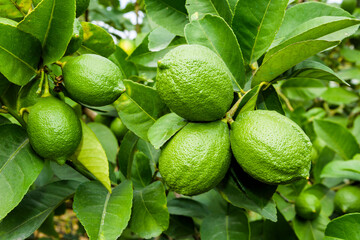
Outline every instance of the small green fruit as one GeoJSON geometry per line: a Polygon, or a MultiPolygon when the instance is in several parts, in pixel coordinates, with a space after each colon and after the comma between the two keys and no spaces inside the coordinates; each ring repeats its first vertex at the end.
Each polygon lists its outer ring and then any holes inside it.
{"type": "Polygon", "coordinates": [[[254,178],[268,184],[284,184],[308,177],[311,164],[311,159],[312,145],[309,139],[299,126],[288,118],[274,111],[258,110],[254,111],[248,111],[239,115],[236,120],[231,126],[231,147],[234,155],[237,161],[244,170],[254,178]]]}
{"type": "Polygon", "coordinates": [[[121,141],[127,132],[128,131],[127,127],[123,124],[120,118],[115,118],[111,123],[110,128],[113,132],[119,141],[121,141]]]}
{"type": "Polygon", "coordinates": [[[229,131],[227,125],[223,122],[217,121],[208,123],[189,123],[172,138],[167,144],[162,151],[159,160],[159,168],[161,175],[170,189],[178,193],[186,195],[196,195],[207,191],[213,188],[222,180],[226,173],[230,163],[230,152],[229,131]]]}
{"type": "Polygon", "coordinates": [[[80,142],[82,137],[82,132],[80,122],[73,109],[68,105],[54,97],[45,97],[47,98],[42,98],[34,105],[30,107],[27,122],[27,131],[31,145],[38,154],[44,158],[58,161],[60,163],[64,163],[68,157],[74,153],[80,142]]]}
{"type": "Polygon", "coordinates": [[[334,198],[335,210],[342,213],[347,213],[360,212],[360,187],[356,186],[346,186],[337,191],[334,198]]]}
{"type": "Polygon", "coordinates": [[[301,193],[298,197],[295,202],[295,210],[297,215],[306,220],[312,220],[316,218],[320,213],[321,209],[321,203],[320,201],[315,195],[307,193],[301,193]]]}
{"type": "Polygon", "coordinates": [[[93,106],[104,106],[112,103],[125,91],[125,87],[122,81],[123,75],[118,66],[108,59],[99,55],[91,54],[86,54],[70,59],[63,68],[63,76],[65,88],[72,99],[83,104],[93,106]]]}
{"type": "Polygon", "coordinates": [[[353,13],[355,9],[357,4],[357,0],[343,0],[340,6],[341,8],[345,10],[351,14],[353,13]]]}
{"type": "Polygon", "coordinates": [[[233,89],[231,75],[225,64],[220,57],[208,48],[200,45],[182,45],[168,52],[158,64],[156,88],[160,96],[170,109],[181,117],[191,121],[213,121],[222,118],[231,105],[233,98],[233,89]]]}

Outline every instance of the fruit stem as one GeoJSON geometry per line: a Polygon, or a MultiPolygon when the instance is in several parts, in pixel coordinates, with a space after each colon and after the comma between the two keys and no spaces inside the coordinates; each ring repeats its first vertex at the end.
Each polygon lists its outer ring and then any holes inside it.
{"type": "Polygon", "coordinates": [[[39,86],[36,92],[36,94],[40,94],[41,93],[44,80],[44,70],[41,70],[41,74],[39,86]]]}
{"type": "Polygon", "coordinates": [[[61,67],[62,68],[63,68],[66,62],[57,61],[53,64],[55,64],[61,67]]]}
{"type": "Polygon", "coordinates": [[[279,195],[279,196],[285,200],[285,202],[290,203],[295,203],[295,201],[291,200],[290,200],[283,195],[278,191],[275,192],[279,195]]]}
{"type": "Polygon", "coordinates": [[[40,97],[47,97],[51,96],[49,89],[49,80],[47,74],[45,77],[45,81],[44,92],[42,96],[40,97]]]}
{"type": "Polygon", "coordinates": [[[294,109],[291,104],[288,98],[278,89],[276,89],[279,96],[282,98],[286,105],[288,109],[292,112],[294,111],[294,109]]]}

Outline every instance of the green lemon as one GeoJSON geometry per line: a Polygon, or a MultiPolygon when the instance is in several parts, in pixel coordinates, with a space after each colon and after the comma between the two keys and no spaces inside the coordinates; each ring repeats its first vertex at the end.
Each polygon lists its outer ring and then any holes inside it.
{"type": "Polygon", "coordinates": [[[230,152],[229,131],[227,125],[223,122],[218,121],[207,123],[189,123],[173,137],[163,149],[159,159],[159,168],[161,175],[170,189],[178,193],[186,195],[196,195],[208,191],[217,185],[222,179],[226,173],[230,163],[230,152]]]}
{"type": "Polygon", "coordinates": [[[78,17],[82,15],[86,10],[89,6],[90,0],[76,0],[76,17],[78,17]]]}
{"type": "Polygon", "coordinates": [[[110,125],[113,120],[113,117],[108,116],[99,114],[97,114],[94,119],[94,122],[101,123],[107,126],[111,126],[110,125]]]}
{"type": "Polygon", "coordinates": [[[75,19],[73,27],[73,32],[72,37],[68,45],[65,55],[70,55],[74,53],[80,48],[83,41],[83,37],[84,33],[82,27],[82,26],[79,20],[75,19]]]}
{"type": "Polygon", "coordinates": [[[341,8],[347,11],[351,14],[353,13],[355,9],[357,4],[357,0],[343,0],[340,6],[341,6],[341,8]]]}
{"type": "Polygon", "coordinates": [[[354,186],[346,186],[337,191],[334,199],[335,209],[340,212],[345,213],[360,212],[360,187],[354,186]]]}
{"type": "Polygon", "coordinates": [[[34,105],[30,107],[27,122],[27,131],[31,145],[38,154],[44,158],[56,160],[60,163],[64,163],[69,156],[73,154],[81,141],[82,133],[80,122],[73,109],[68,105],[54,97],[45,97],[47,98],[42,98],[34,105]]]}
{"type": "Polygon", "coordinates": [[[113,132],[119,141],[121,141],[127,132],[128,131],[127,127],[123,124],[120,118],[115,118],[111,123],[110,128],[113,132]]]}
{"type": "Polygon", "coordinates": [[[295,210],[297,215],[306,220],[312,220],[316,218],[320,213],[321,209],[321,203],[319,199],[314,195],[309,193],[301,193],[297,198],[295,202],[295,210]]]}
{"type": "Polygon", "coordinates": [[[284,184],[308,177],[311,164],[311,159],[312,145],[309,139],[299,126],[288,118],[274,111],[258,110],[256,111],[248,111],[238,116],[236,120],[231,126],[231,147],[236,160],[245,171],[257,180],[270,184],[284,184]]]}
{"type": "Polygon", "coordinates": [[[172,111],[184,118],[191,121],[213,121],[222,118],[231,105],[233,98],[233,92],[231,76],[224,62],[212,51],[204,46],[196,45],[182,45],[172,50],[166,54],[162,60],[158,62],[158,67],[156,87],[160,96],[172,111]]]}
{"type": "Polygon", "coordinates": [[[83,104],[94,106],[101,106],[111,104],[125,91],[125,87],[122,81],[123,75],[117,65],[105,57],[93,54],[86,54],[70,59],[63,68],[63,77],[66,90],[72,99],[83,104]]]}

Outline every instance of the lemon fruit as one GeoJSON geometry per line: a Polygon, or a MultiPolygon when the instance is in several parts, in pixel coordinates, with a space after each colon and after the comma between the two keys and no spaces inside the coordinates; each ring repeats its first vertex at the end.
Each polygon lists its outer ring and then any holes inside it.
{"type": "Polygon", "coordinates": [[[107,126],[111,126],[110,125],[113,120],[113,117],[108,116],[99,114],[97,114],[94,119],[94,122],[101,123],[107,126]]]}
{"type": "Polygon", "coordinates": [[[344,213],[360,212],[360,187],[354,186],[346,186],[337,191],[334,198],[335,210],[344,213]]]}
{"type": "Polygon", "coordinates": [[[244,170],[254,178],[260,181],[270,184],[284,184],[308,177],[311,164],[311,159],[312,145],[309,139],[299,126],[288,118],[274,111],[260,110],[255,111],[248,111],[239,115],[236,120],[231,126],[231,145],[232,151],[237,161],[244,170]]]}
{"type": "Polygon", "coordinates": [[[161,175],[170,189],[178,193],[191,196],[205,192],[216,186],[222,179],[226,173],[230,163],[230,152],[229,131],[227,125],[223,122],[217,121],[208,123],[189,123],[172,138],[163,149],[159,159],[159,168],[161,175]]]}
{"type": "Polygon", "coordinates": [[[121,141],[127,132],[128,130],[126,126],[123,123],[120,118],[115,118],[111,123],[110,128],[113,132],[119,141],[121,141]]]}
{"type": "Polygon", "coordinates": [[[82,15],[86,10],[89,6],[90,0],[76,0],[76,17],[78,17],[82,15]]]}
{"type": "Polygon", "coordinates": [[[70,41],[66,50],[65,55],[70,55],[74,53],[80,48],[83,41],[83,37],[84,33],[82,27],[82,26],[79,20],[75,19],[73,27],[73,33],[70,41]]]}
{"type": "Polygon", "coordinates": [[[341,6],[341,8],[345,10],[351,14],[353,13],[355,9],[357,4],[357,0],[343,0],[340,6],[341,6]]]}
{"type": "Polygon", "coordinates": [[[117,65],[106,58],[95,54],[86,54],[70,59],[63,68],[63,77],[66,90],[72,99],[83,104],[94,106],[101,106],[111,104],[125,91],[125,87],[122,81],[123,75],[117,65]]]}
{"type": "Polygon", "coordinates": [[[297,215],[306,220],[312,220],[316,218],[320,213],[321,209],[321,203],[319,199],[314,195],[309,193],[301,193],[297,198],[295,202],[295,210],[297,215]]]}
{"type": "Polygon", "coordinates": [[[204,46],[196,45],[182,45],[172,50],[166,54],[162,60],[158,62],[158,67],[156,87],[160,96],[172,111],[184,118],[191,121],[213,121],[222,118],[231,105],[233,98],[233,92],[231,76],[224,62],[212,51],[204,46]]]}
{"type": "Polygon", "coordinates": [[[41,98],[36,104],[29,108],[29,113],[27,119],[27,131],[31,145],[36,152],[41,156],[47,159],[51,159],[55,160],[59,163],[64,163],[69,156],[73,154],[81,141],[82,133],[80,122],[73,109],[68,105],[54,97],[47,97],[45,98],[41,98]]]}

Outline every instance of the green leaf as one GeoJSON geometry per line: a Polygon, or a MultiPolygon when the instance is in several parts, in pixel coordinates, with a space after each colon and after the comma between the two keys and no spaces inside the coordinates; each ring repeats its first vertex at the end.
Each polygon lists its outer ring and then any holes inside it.
{"type": "Polygon", "coordinates": [[[360,63],[360,51],[355,49],[351,49],[347,47],[344,47],[340,49],[340,53],[347,61],[356,63],[356,65],[359,65],[360,63]]]}
{"type": "Polygon", "coordinates": [[[350,213],[352,214],[347,214],[337,218],[333,219],[327,226],[325,232],[325,240],[359,240],[360,238],[360,231],[359,233],[360,225],[360,213],[350,213]]]}
{"type": "Polygon", "coordinates": [[[188,23],[187,12],[185,8],[185,0],[172,1],[160,0],[145,0],[145,5],[147,14],[149,18],[159,25],[165,28],[170,32],[176,35],[180,36],[184,36],[184,26],[188,23]]]}
{"type": "Polygon", "coordinates": [[[175,198],[171,200],[170,200],[167,205],[169,213],[173,215],[180,215],[184,216],[193,217],[203,218],[209,214],[209,212],[205,206],[201,203],[197,201],[191,199],[183,198],[175,198]]]}
{"type": "Polygon", "coordinates": [[[55,208],[65,200],[73,195],[80,182],[72,181],[59,181],[44,186],[28,193],[17,207],[3,219],[0,225],[0,240],[19,239],[24,239],[31,235],[34,231],[40,227],[40,226],[55,208]]]}
{"type": "Polygon", "coordinates": [[[148,47],[150,51],[159,51],[165,49],[172,41],[175,37],[175,35],[164,28],[160,26],[159,26],[150,32],[150,33],[148,37],[149,44],[148,42],[148,47]]]}
{"type": "MultiPolygon", "coordinates": [[[[340,41],[347,37],[353,33],[343,32],[337,33],[337,37],[332,37],[329,39],[327,35],[352,26],[360,24],[360,21],[356,19],[347,17],[327,16],[322,16],[308,21],[300,25],[296,28],[284,38],[284,40],[277,45],[272,47],[267,53],[268,56],[270,56],[281,49],[294,43],[307,40],[314,39],[318,39],[336,41],[340,41]]],[[[267,58],[265,55],[265,59],[267,58]]]]}
{"type": "Polygon", "coordinates": [[[205,46],[214,51],[218,56],[222,58],[225,63],[232,74],[233,85],[235,90],[238,90],[245,86],[245,73],[244,62],[241,50],[234,33],[228,24],[220,17],[213,15],[207,14],[201,19],[197,19],[186,25],[185,30],[185,35],[186,39],[189,44],[197,44],[205,46]]]}
{"type": "Polygon", "coordinates": [[[36,74],[38,65],[40,60],[41,52],[41,45],[39,41],[34,37],[30,34],[21,31],[14,26],[6,24],[0,23],[0,61],[7,64],[0,64],[0,71],[9,81],[18,85],[24,85],[30,81],[36,74]]]}
{"type": "MultiPolygon", "coordinates": [[[[288,221],[292,221],[296,215],[295,208],[294,204],[287,201],[277,193],[273,195],[273,200],[275,201],[277,208],[283,217],[288,221]]],[[[279,215],[278,216],[279,218],[279,215]]]]}
{"type": "Polygon", "coordinates": [[[36,8],[29,13],[18,25],[19,30],[32,34],[41,42],[43,50],[42,55],[44,65],[47,64],[52,63],[60,59],[64,54],[67,48],[67,46],[72,36],[73,30],[73,23],[75,19],[75,0],[43,0],[38,4],[36,8]]]}
{"type": "Polygon", "coordinates": [[[239,107],[240,111],[239,114],[247,111],[251,111],[255,109],[255,108],[259,93],[263,85],[261,84],[258,85],[254,87],[243,96],[240,102],[239,107]]]}
{"type": "Polygon", "coordinates": [[[223,18],[230,26],[232,21],[233,15],[228,2],[226,1],[228,0],[187,0],[186,3],[186,8],[188,12],[190,17],[192,18],[195,13],[196,17],[200,19],[206,14],[210,14],[218,16],[222,18],[223,18]]]}
{"type": "Polygon", "coordinates": [[[132,167],[132,163],[134,155],[134,150],[137,143],[139,139],[140,138],[133,133],[134,132],[128,131],[124,137],[121,143],[118,155],[118,161],[119,169],[124,176],[128,178],[130,178],[131,171],[132,167]]]}
{"type": "Polygon", "coordinates": [[[244,212],[244,210],[234,207],[230,206],[226,214],[216,215],[214,214],[209,216],[204,219],[200,227],[201,239],[206,240],[231,240],[246,239],[250,239],[250,228],[249,223],[247,217],[244,212]]]}
{"type": "Polygon", "coordinates": [[[343,79],[348,80],[355,79],[359,79],[360,73],[360,68],[356,67],[352,67],[354,68],[345,69],[338,72],[337,71],[337,75],[343,79]]]}
{"type": "Polygon", "coordinates": [[[273,110],[283,115],[285,115],[285,113],[284,111],[277,92],[275,88],[272,85],[268,87],[263,91],[261,91],[258,97],[257,105],[257,109],[269,110],[273,110]]]}
{"type": "Polygon", "coordinates": [[[126,180],[113,189],[112,194],[98,182],[89,182],[81,184],[76,191],[73,205],[74,211],[91,239],[117,239],[121,234],[127,225],[130,219],[133,195],[132,185],[131,181],[126,180]]]}
{"type": "Polygon", "coordinates": [[[92,122],[88,124],[88,126],[95,134],[97,138],[100,142],[102,146],[105,151],[107,158],[110,162],[115,164],[116,162],[116,158],[118,147],[118,142],[114,134],[108,127],[103,124],[95,122],[92,122]]]}
{"type": "Polygon", "coordinates": [[[6,79],[4,75],[0,73],[0,96],[4,94],[3,93],[7,90],[10,85],[10,82],[6,79]]]}
{"type": "Polygon", "coordinates": [[[287,10],[282,24],[276,37],[276,41],[280,39],[281,40],[287,35],[294,31],[297,27],[306,22],[312,19],[324,16],[326,16],[353,17],[348,12],[340,8],[323,3],[319,2],[306,2],[301,4],[297,4],[287,10]]]}
{"type": "Polygon", "coordinates": [[[32,0],[11,0],[13,1],[5,0],[0,0],[0,17],[15,19],[24,17],[30,8],[31,8],[32,0]]]}
{"type": "Polygon", "coordinates": [[[261,82],[269,82],[290,68],[294,66],[298,63],[304,60],[317,53],[325,50],[340,43],[336,41],[333,42],[321,40],[309,40],[292,44],[280,50],[267,58],[260,67],[255,74],[252,81],[252,86],[255,86],[261,82]]]}
{"type": "Polygon", "coordinates": [[[315,163],[313,166],[313,171],[312,169],[314,180],[315,183],[320,183],[321,181],[321,175],[323,170],[326,165],[334,159],[335,154],[336,153],[326,146],[321,150],[321,151],[319,154],[318,158],[317,158],[315,163]]]}
{"type": "Polygon", "coordinates": [[[358,134],[360,131],[360,116],[358,115],[355,119],[353,123],[353,125],[352,132],[356,139],[359,144],[360,144],[360,134],[358,134]]]}
{"type": "Polygon", "coordinates": [[[358,95],[352,92],[340,87],[335,87],[337,88],[329,88],[324,92],[321,95],[322,98],[326,101],[331,104],[341,105],[342,104],[349,104],[358,100],[359,99],[358,95]]]}
{"type": "Polygon", "coordinates": [[[223,180],[218,186],[220,192],[224,199],[233,205],[240,208],[245,208],[252,211],[256,212],[260,214],[265,218],[275,222],[277,219],[276,212],[276,207],[274,201],[272,200],[272,196],[276,190],[276,186],[268,185],[260,182],[252,178],[247,174],[246,174],[236,163],[232,165],[230,172],[223,180]]]}
{"type": "Polygon", "coordinates": [[[166,235],[175,239],[188,239],[190,238],[185,238],[191,236],[195,234],[195,228],[193,219],[189,217],[173,215],[170,215],[170,219],[169,228],[164,232],[166,235]]]}
{"type": "Polygon", "coordinates": [[[126,88],[126,92],[121,95],[119,99],[114,102],[114,106],[115,106],[124,125],[138,136],[143,139],[147,141],[148,140],[147,133],[149,128],[154,124],[156,120],[167,112],[168,112],[168,109],[164,103],[163,103],[155,89],[128,80],[124,80],[124,84],[126,88]]]}
{"type": "Polygon", "coordinates": [[[137,149],[145,154],[150,160],[153,167],[154,168],[156,168],[157,163],[160,156],[161,150],[159,149],[155,149],[153,145],[150,143],[142,139],[139,139],[138,143],[137,141],[137,149]]]}
{"type": "Polygon", "coordinates": [[[159,118],[149,129],[148,134],[148,138],[150,142],[155,148],[155,149],[159,149],[161,147],[174,135],[187,124],[186,120],[174,113],[169,113],[159,118]]]}
{"type": "Polygon", "coordinates": [[[152,171],[151,171],[149,159],[144,153],[140,152],[135,153],[132,166],[131,177],[135,189],[140,189],[145,187],[151,183],[152,179],[152,171]]]}
{"type": "Polygon", "coordinates": [[[0,220],[4,218],[13,208],[17,206],[30,187],[34,182],[40,173],[43,167],[43,162],[41,158],[37,156],[31,147],[25,130],[17,125],[8,124],[0,126],[0,190],[1,194],[0,209],[0,220]]]}
{"type": "Polygon", "coordinates": [[[309,220],[303,220],[297,217],[294,219],[293,224],[294,229],[296,234],[299,239],[304,240],[323,240],[324,238],[324,233],[326,226],[330,221],[328,218],[321,215],[320,214],[317,218],[311,221],[309,220]]]}
{"type": "Polygon", "coordinates": [[[81,183],[89,181],[89,179],[88,179],[84,176],[68,165],[67,164],[61,165],[60,165],[53,161],[50,161],[50,166],[55,176],[61,180],[73,180],[81,183]]]}
{"type": "Polygon", "coordinates": [[[86,124],[81,121],[82,129],[83,136],[80,144],[75,152],[70,159],[73,161],[79,162],[82,165],[92,174],[107,188],[110,193],[111,191],[111,186],[109,176],[109,169],[108,162],[105,151],[96,136],[92,131],[86,124]]]}
{"type": "Polygon", "coordinates": [[[255,3],[251,1],[243,0],[239,0],[236,6],[235,13],[233,20],[232,26],[241,48],[246,63],[251,64],[259,59],[266,51],[270,46],[282,22],[285,12],[287,6],[288,0],[260,0],[255,3]]]}
{"type": "Polygon", "coordinates": [[[166,198],[164,186],[161,182],[157,181],[146,187],[141,190],[135,190],[134,193],[133,209],[131,219],[129,225],[131,230],[142,238],[149,238],[158,236],[164,231],[168,228],[169,222],[169,213],[166,204],[166,198]]]}
{"type": "Polygon", "coordinates": [[[321,173],[321,177],[324,178],[338,178],[349,179],[357,181],[360,181],[360,160],[350,160],[346,161],[333,161],[327,164],[323,169],[321,173]]]}
{"type": "Polygon", "coordinates": [[[128,56],[127,53],[118,46],[116,46],[116,51],[111,55],[110,55],[109,59],[115,63],[119,68],[122,72],[125,78],[130,78],[131,76],[138,75],[138,72],[136,67],[133,63],[126,60],[128,56]]]}
{"type": "Polygon", "coordinates": [[[11,121],[7,118],[1,115],[0,116],[0,126],[6,124],[11,124],[11,121]]]}
{"type": "Polygon", "coordinates": [[[314,99],[318,97],[323,93],[325,92],[327,88],[325,86],[322,81],[316,79],[297,77],[285,81],[281,86],[281,90],[288,98],[300,101],[305,101],[314,99]]]}
{"type": "Polygon", "coordinates": [[[317,135],[331,148],[336,152],[345,160],[351,159],[356,154],[360,152],[359,146],[355,138],[348,129],[336,123],[324,120],[314,120],[314,129],[317,135]]]}
{"type": "Polygon", "coordinates": [[[96,25],[89,22],[81,22],[82,27],[84,32],[84,38],[82,44],[82,46],[78,51],[82,53],[93,53],[101,55],[105,57],[109,57],[110,55],[116,51],[116,46],[111,35],[104,29],[96,25]]]}

